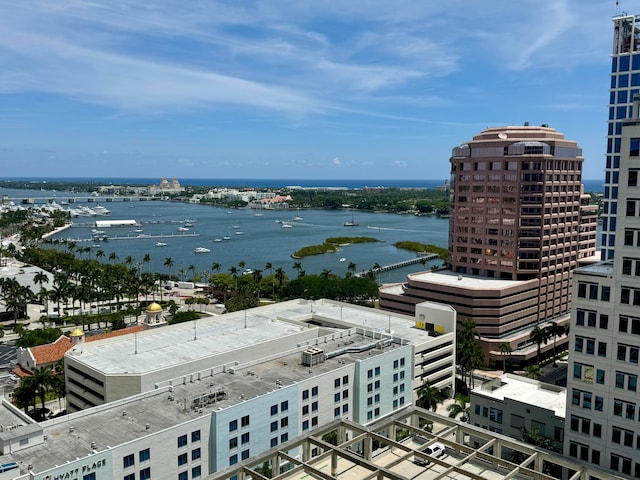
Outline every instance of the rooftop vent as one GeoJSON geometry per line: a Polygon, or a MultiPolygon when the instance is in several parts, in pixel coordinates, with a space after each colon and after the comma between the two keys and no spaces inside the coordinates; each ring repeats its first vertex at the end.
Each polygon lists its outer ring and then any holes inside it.
{"type": "Polygon", "coordinates": [[[324,362],[326,358],[325,354],[323,349],[316,347],[310,347],[302,353],[302,365],[304,366],[311,367],[319,364],[324,362]]]}

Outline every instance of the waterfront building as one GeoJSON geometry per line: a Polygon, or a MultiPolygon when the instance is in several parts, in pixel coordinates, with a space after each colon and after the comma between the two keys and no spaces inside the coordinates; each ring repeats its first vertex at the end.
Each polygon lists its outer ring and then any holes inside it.
{"type": "Polygon", "coordinates": [[[533,435],[538,435],[548,438],[555,451],[562,453],[565,424],[566,388],[519,376],[507,373],[483,383],[470,392],[470,423],[480,428],[522,440],[524,430],[533,435]]]}
{"type": "MultiPolygon", "coordinates": [[[[449,227],[449,270],[409,274],[405,283],[380,288],[380,307],[386,310],[411,314],[416,303],[427,300],[451,304],[457,312],[459,325],[468,317],[475,322],[487,363],[493,366],[504,361],[500,345],[509,344],[510,359],[522,365],[536,358],[537,346],[530,339],[530,333],[536,325],[542,328],[553,323],[562,326],[568,322],[572,271],[581,262],[596,261],[596,217],[581,184],[583,156],[579,146],[551,127],[526,125],[485,129],[471,141],[454,148],[451,159],[451,215],[449,227]]],[[[556,345],[565,345],[568,337],[560,335],[556,345]]],[[[545,344],[543,354],[551,353],[552,344],[545,344]]]]}
{"type": "Polygon", "coordinates": [[[416,389],[426,381],[449,392],[454,386],[455,313],[449,306],[420,304],[416,318],[325,300],[311,301],[295,300],[175,325],[171,325],[95,342],[77,342],[65,355],[68,415],[37,424],[5,401],[4,406],[15,419],[8,421],[0,410],[0,425],[8,426],[0,436],[0,462],[30,466],[31,479],[84,478],[84,474],[95,474],[92,478],[196,478],[223,470],[341,418],[364,426],[413,404],[416,389]]]}
{"type": "MultiPolygon", "coordinates": [[[[627,478],[640,478],[640,398],[638,385],[640,348],[640,240],[640,190],[638,180],[640,169],[640,97],[635,93],[632,113],[620,122],[619,143],[614,156],[620,159],[616,171],[617,204],[620,208],[615,218],[615,229],[611,230],[608,238],[615,238],[615,244],[608,245],[613,256],[598,264],[578,269],[574,272],[574,280],[569,363],[567,385],[567,415],[569,427],[565,434],[565,453],[576,459],[620,473],[627,478]]],[[[638,46],[635,35],[629,39],[631,46],[626,50],[620,49],[618,33],[635,24],[637,17],[625,17],[614,18],[615,42],[614,63],[633,64],[638,46]]]]}
{"type": "Polygon", "coordinates": [[[170,181],[163,177],[158,185],[150,185],[147,190],[150,195],[156,195],[175,194],[182,193],[185,189],[181,186],[179,181],[175,177],[170,181]]]}

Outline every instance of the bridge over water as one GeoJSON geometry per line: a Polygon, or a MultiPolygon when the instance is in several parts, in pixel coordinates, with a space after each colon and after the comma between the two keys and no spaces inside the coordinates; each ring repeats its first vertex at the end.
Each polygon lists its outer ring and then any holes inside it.
{"type": "Polygon", "coordinates": [[[438,254],[418,253],[417,257],[405,260],[391,264],[368,270],[364,270],[357,273],[354,275],[360,277],[365,275],[370,271],[375,274],[385,272],[391,270],[402,268],[411,265],[421,263],[425,263],[430,260],[438,258],[438,254]]]}

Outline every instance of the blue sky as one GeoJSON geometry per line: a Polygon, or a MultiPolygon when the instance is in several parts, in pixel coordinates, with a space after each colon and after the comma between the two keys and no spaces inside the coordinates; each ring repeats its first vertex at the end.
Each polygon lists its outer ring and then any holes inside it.
{"type": "MultiPolygon", "coordinates": [[[[276,0],[264,1],[86,0],[28,1],[0,0],[0,174],[6,177],[45,176],[112,177],[385,179],[448,178],[450,150],[488,127],[515,124],[548,124],[579,143],[585,153],[584,179],[603,178],[612,24],[617,11],[614,0],[555,0],[411,1],[351,0],[344,2],[276,0]]],[[[640,1],[620,1],[620,9],[640,14],[640,1]]]]}

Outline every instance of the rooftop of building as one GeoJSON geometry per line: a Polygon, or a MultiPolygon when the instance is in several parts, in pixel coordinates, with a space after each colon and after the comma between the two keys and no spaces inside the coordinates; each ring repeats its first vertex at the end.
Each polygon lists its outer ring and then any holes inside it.
{"type": "Polygon", "coordinates": [[[510,399],[537,407],[554,411],[557,417],[565,418],[566,408],[566,388],[511,374],[506,373],[501,376],[477,387],[473,391],[473,393],[497,400],[503,401],[506,399],[510,399]]]}
{"type": "Polygon", "coordinates": [[[614,269],[613,260],[604,261],[595,263],[581,267],[573,271],[577,274],[590,274],[607,275],[611,275],[614,273],[614,269]]]}
{"type": "Polygon", "coordinates": [[[66,461],[91,454],[94,449],[99,451],[137,439],[231,406],[241,403],[342,367],[348,364],[398,348],[398,344],[385,343],[384,348],[361,349],[357,352],[358,347],[376,346],[381,341],[356,332],[334,340],[329,338],[321,346],[325,353],[350,349],[311,367],[301,365],[301,351],[286,353],[278,357],[240,368],[220,373],[198,380],[163,388],[40,423],[47,438],[44,443],[7,455],[0,456],[0,463],[6,463],[12,461],[33,464],[33,471],[40,472],[62,464],[66,461]]]}
{"type": "Polygon", "coordinates": [[[277,339],[307,330],[319,322],[343,329],[359,327],[378,332],[384,332],[391,328],[393,334],[409,341],[424,341],[427,337],[426,331],[415,328],[413,317],[394,314],[380,310],[325,300],[310,301],[304,300],[294,300],[212,317],[206,317],[196,321],[167,326],[99,342],[86,343],[81,347],[77,346],[67,353],[92,368],[105,374],[127,373],[132,374],[141,374],[207,358],[218,353],[222,353],[277,339]]]}
{"type": "Polygon", "coordinates": [[[457,273],[451,270],[439,270],[437,271],[428,271],[412,273],[407,276],[412,280],[426,282],[434,284],[451,287],[457,287],[467,289],[488,290],[486,289],[499,290],[521,285],[533,281],[531,280],[514,280],[494,278],[468,274],[463,274],[457,273]]]}

